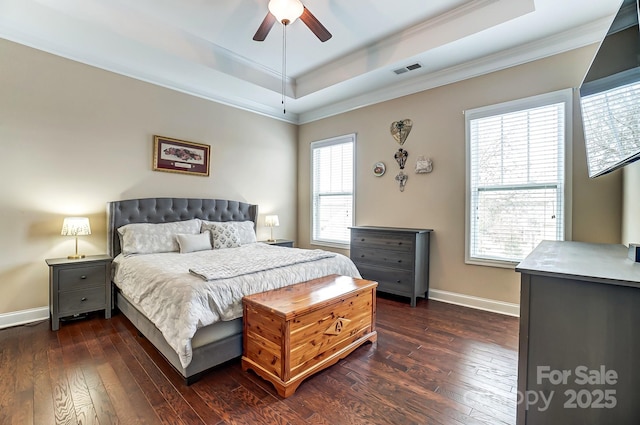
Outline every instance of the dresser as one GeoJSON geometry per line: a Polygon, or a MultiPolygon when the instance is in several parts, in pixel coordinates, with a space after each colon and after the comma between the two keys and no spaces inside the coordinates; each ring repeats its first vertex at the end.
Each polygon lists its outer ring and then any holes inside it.
{"type": "Polygon", "coordinates": [[[110,318],[112,309],[110,276],[112,257],[105,255],[96,255],[78,259],[59,258],[45,260],[49,267],[51,328],[55,331],[59,329],[59,324],[61,318],[104,309],[106,318],[110,318]]]}
{"type": "Polygon", "coordinates": [[[518,383],[517,425],[573,424],[588,425],[615,424],[640,424],[640,375],[638,367],[640,356],[640,339],[637,334],[640,321],[640,264],[628,259],[628,249],[623,245],[598,244],[570,241],[543,241],[515,269],[521,273],[521,290],[518,383]]]}
{"type": "Polygon", "coordinates": [[[415,307],[417,297],[428,297],[429,281],[429,249],[431,229],[419,229],[366,226],[351,226],[350,257],[357,267],[364,279],[372,280],[378,282],[377,291],[411,298],[411,307],[415,307]]]}

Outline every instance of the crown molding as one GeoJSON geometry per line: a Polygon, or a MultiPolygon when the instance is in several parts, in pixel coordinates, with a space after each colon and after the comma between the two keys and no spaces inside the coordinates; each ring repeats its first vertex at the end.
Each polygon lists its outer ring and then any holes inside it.
{"type": "Polygon", "coordinates": [[[298,124],[305,124],[357,109],[430,89],[476,77],[558,54],[596,43],[601,41],[610,23],[610,19],[603,18],[598,20],[562,33],[528,43],[471,61],[434,72],[421,74],[388,87],[357,96],[300,114],[298,124]]]}

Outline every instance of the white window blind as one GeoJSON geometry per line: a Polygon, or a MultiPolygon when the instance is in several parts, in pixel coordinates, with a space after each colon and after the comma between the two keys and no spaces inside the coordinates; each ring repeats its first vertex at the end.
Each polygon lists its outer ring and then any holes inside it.
{"type": "Polygon", "coordinates": [[[565,101],[557,101],[558,95],[543,96],[501,105],[497,108],[485,108],[466,112],[468,158],[467,183],[468,187],[467,212],[467,261],[473,263],[501,263],[510,264],[521,261],[528,254],[543,240],[563,240],[565,236],[565,167],[566,111],[570,97],[565,101]]]}
{"type": "Polygon", "coordinates": [[[348,246],[350,239],[350,232],[349,227],[353,225],[354,171],[354,158],[355,134],[353,134],[311,143],[312,181],[312,233],[311,242],[315,244],[335,246],[348,246]]]}

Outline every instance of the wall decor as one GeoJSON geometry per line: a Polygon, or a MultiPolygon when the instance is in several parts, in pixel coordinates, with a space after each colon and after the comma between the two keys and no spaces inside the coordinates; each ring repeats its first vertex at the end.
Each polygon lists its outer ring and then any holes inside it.
{"type": "Polygon", "coordinates": [[[394,121],[391,125],[390,131],[392,136],[401,147],[405,142],[412,128],[412,121],[409,119],[403,119],[405,120],[394,121]]]}
{"type": "Polygon", "coordinates": [[[433,169],[433,163],[431,158],[426,158],[423,156],[419,156],[416,162],[415,171],[416,174],[430,173],[433,169]]]}
{"type": "Polygon", "coordinates": [[[401,192],[404,192],[405,185],[408,178],[408,175],[407,175],[403,173],[405,172],[401,171],[396,175],[395,179],[399,184],[399,188],[401,192]]]}
{"type": "Polygon", "coordinates": [[[373,172],[376,177],[380,177],[385,174],[386,169],[386,165],[382,162],[376,162],[373,167],[373,172]]]}
{"type": "Polygon", "coordinates": [[[153,171],[160,171],[189,174],[203,176],[209,176],[210,154],[210,146],[203,144],[185,141],[156,135],[154,137],[153,160],[153,171]]]}
{"type": "Polygon", "coordinates": [[[394,157],[398,164],[401,170],[403,170],[408,156],[408,152],[401,148],[395,153],[394,157]]]}

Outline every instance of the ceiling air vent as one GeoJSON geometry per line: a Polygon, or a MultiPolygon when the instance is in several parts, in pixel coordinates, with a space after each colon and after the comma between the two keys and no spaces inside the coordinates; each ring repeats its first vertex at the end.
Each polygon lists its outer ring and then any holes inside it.
{"type": "Polygon", "coordinates": [[[414,63],[416,64],[409,65],[405,67],[397,69],[396,68],[393,72],[397,74],[398,75],[411,71],[421,68],[423,66],[419,63],[414,63]]]}

